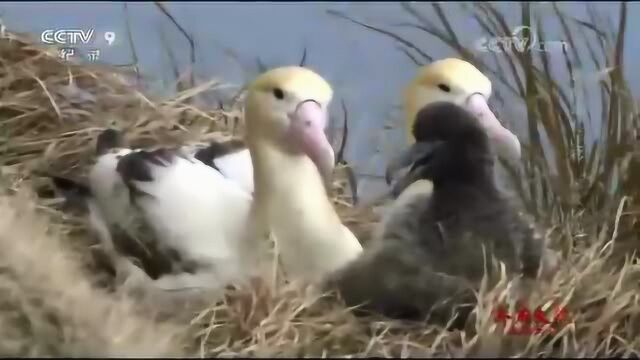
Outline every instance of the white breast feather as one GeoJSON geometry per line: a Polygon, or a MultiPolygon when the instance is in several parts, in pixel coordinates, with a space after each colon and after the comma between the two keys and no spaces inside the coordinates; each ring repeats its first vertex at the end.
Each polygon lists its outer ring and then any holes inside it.
{"type": "Polygon", "coordinates": [[[253,176],[253,167],[250,153],[248,149],[243,150],[223,156],[222,156],[213,160],[215,164],[220,170],[224,176],[236,182],[249,193],[253,193],[254,189],[253,176]]]}
{"type": "Polygon", "coordinates": [[[139,189],[151,195],[138,198],[137,201],[145,216],[162,241],[192,258],[218,263],[222,262],[226,263],[236,261],[238,257],[238,244],[244,235],[251,203],[251,196],[233,181],[226,178],[214,169],[196,160],[194,162],[178,157],[168,167],[152,166],[153,182],[134,182],[139,189]]]}

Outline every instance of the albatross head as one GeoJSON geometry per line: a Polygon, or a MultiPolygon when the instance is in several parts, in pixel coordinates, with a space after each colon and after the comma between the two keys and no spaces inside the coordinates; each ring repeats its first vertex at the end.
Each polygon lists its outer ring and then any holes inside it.
{"type": "Polygon", "coordinates": [[[521,149],[518,138],[503,126],[488,106],[488,100],[492,93],[492,85],[490,80],[472,64],[457,58],[446,58],[420,68],[416,77],[407,87],[404,94],[404,104],[409,142],[414,142],[415,138],[412,132],[414,122],[419,111],[427,105],[437,102],[450,102],[464,107],[474,115],[490,136],[490,140],[496,148],[497,155],[508,161],[519,161],[521,149]]]}
{"type": "Polygon", "coordinates": [[[247,119],[247,136],[250,142],[256,141],[258,137],[285,152],[293,154],[303,154],[307,156],[313,161],[324,181],[328,182],[332,175],[334,164],[334,151],[324,131],[328,121],[328,108],[333,96],[333,91],[329,83],[316,73],[309,69],[291,66],[273,69],[259,76],[249,88],[245,106],[245,112],[247,119]]]}
{"type": "Polygon", "coordinates": [[[392,178],[401,169],[411,165],[410,170],[401,180],[397,182],[395,192],[401,192],[410,184],[421,179],[431,180],[436,187],[447,184],[457,186],[465,184],[472,186],[488,185],[493,188],[493,172],[494,157],[489,142],[490,136],[475,119],[474,115],[462,107],[448,102],[437,102],[427,106],[418,112],[412,131],[416,142],[403,151],[387,168],[387,178],[392,178]]]}

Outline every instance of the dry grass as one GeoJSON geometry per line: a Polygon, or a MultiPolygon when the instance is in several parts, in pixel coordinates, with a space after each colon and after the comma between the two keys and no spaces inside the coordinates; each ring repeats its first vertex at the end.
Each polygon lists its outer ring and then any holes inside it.
{"type": "Polygon", "coordinates": [[[3,250],[0,255],[0,293],[2,293],[0,311],[1,334],[0,349],[2,356],[32,357],[45,356],[90,356],[94,357],[145,356],[177,356],[183,354],[182,349],[184,330],[178,323],[158,322],[152,312],[141,313],[134,302],[122,296],[107,296],[106,291],[93,286],[87,276],[83,274],[78,257],[60,237],[60,229],[45,217],[36,213],[35,201],[26,190],[14,196],[1,195],[0,200],[0,243],[3,250]]]}
{"type": "MultiPolygon", "coordinates": [[[[550,279],[536,286],[526,301],[531,308],[554,301],[567,307],[570,316],[554,334],[511,336],[491,318],[494,310],[502,303],[515,304],[510,293],[515,284],[504,280],[493,289],[481,289],[476,314],[469,322],[465,332],[450,332],[422,323],[399,323],[377,318],[358,319],[330,295],[323,296],[301,284],[279,284],[274,287],[257,280],[250,288],[229,291],[222,303],[199,304],[197,308],[142,302],[99,288],[87,246],[94,241],[81,217],[61,211],[61,199],[55,196],[43,173],[53,173],[81,177],[91,160],[96,133],[112,125],[126,130],[129,140],[136,145],[205,139],[230,133],[236,122],[242,127],[241,115],[234,104],[226,104],[231,110],[202,110],[188,104],[193,98],[222,84],[213,82],[182,92],[168,100],[148,99],[128,83],[127,74],[113,69],[66,64],[21,36],[0,39],[0,160],[0,240],[4,245],[0,258],[0,291],[6,292],[0,312],[1,329],[0,350],[3,356],[114,356],[118,355],[265,356],[566,356],[637,356],[640,349],[640,311],[639,296],[640,266],[634,252],[618,250],[617,243],[637,244],[637,232],[631,233],[637,215],[629,210],[636,202],[638,178],[635,183],[622,179],[613,193],[593,190],[590,198],[578,204],[558,200],[562,192],[553,186],[542,186],[543,192],[522,185],[523,197],[549,225],[548,236],[563,252],[562,266],[550,279]]],[[[365,240],[375,220],[370,208],[360,211],[350,207],[342,176],[336,183],[336,203],[343,219],[365,240]]],[[[548,123],[547,129],[555,129],[564,117],[577,122],[569,110],[547,104],[561,98],[560,94],[532,102],[529,121],[548,123]],[[552,115],[537,116],[544,109],[552,115]]],[[[614,89],[623,83],[619,76],[608,80],[607,104],[617,104],[602,121],[609,128],[614,118],[626,118],[634,114],[614,89]]],[[[528,144],[523,178],[533,178],[545,185],[547,167],[533,156],[536,141],[528,144]]],[[[533,71],[523,84],[524,99],[535,90],[554,91],[543,71],[533,71]]],[[[569,182],[588,171],[557,155],[556,160],[566,164],[559,181],[569,182]]],[[[612,156],[589,162],[596,173],[618,163],[616,152],[612,156]]],[[[552,143],[552,149],[573,144],[559,138],[552,143]]],[[[525,59],[515,67],[531,64],[525,59]]],[[[587,177],[596,183],[601,177],[587,177]]]]}

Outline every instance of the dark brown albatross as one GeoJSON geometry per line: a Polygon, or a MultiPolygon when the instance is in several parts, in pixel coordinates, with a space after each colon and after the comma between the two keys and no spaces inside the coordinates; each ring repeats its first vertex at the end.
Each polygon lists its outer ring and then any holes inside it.
{"type": "Polygon", "coordinates": [[[489,140],[490,136],[469,111],[448,101],[429,104],[417,113],[412,132],[417,141],[388,166],[390,178],[400,169],[411,165],[409,172],[395,184],[397,194],[416,180],[423,179],[433,182],[433,193],[418,194],[386,222],[381,238],[357,259],[332,275],[328,282],[329,288],[336,288],[348,306],[358,306],[357,314],[378,313],[392,318],[418,320],[444,325],[455,315],[454,327],[462,327],[476,302],[476,291],[486,270],[490,277],[497,274],[494,259],[504,263],[508,274],[534,279],[539,271],[544,245],[542,238],[516,207],[496,186],[493,173],[495,159],[489,140]]]}

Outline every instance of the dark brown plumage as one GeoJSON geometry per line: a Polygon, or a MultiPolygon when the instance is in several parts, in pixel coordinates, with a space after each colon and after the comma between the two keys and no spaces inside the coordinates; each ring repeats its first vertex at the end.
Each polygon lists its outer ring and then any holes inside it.
{"type": "Polygon", "coordinates": [[[114,129],[107,129],[98,136],[96,146],[96,155],[102,155],[115,148],[120,148],[125,146],[125,142],[123,134],[114,129]]]}
{"type": "Polygon", "coordinates": [[[171,165],[174,161],[176,157],[180,157],[189,161],[192,161],[178,149],[162,148],[152,150],[140,150],[129,153],[123,156],[117,163],[116,170],[122,180],[128,187],[132,204],[135,204],[136,197],[149,195],[136,186],[134,182],[151,182],[155,180],[152,174],[152,166],[158,166],[165,167],[171,165]]]}
{"type": "Polygon", "coordinates": [[[486,269],[489,277],[496,274],[496,267],[491,265],[493,258],[504,263],[508,273],[536,278],[544,245],[542,239],[511,202],[497,189],[493,176],[494,157],[486,134],[472,115],[464,109],[451,103],[436,103],[426,107],[418,113],[413,132],[417,141],[410,150],[398,158],[399,166],[390,166],[394,171],[411,164],[411,168],[405,178],[398,181],[398,192],[417,179],[427,179],[433,182],[433,193],[417,195],[407,206],[388,220],[381,237],[356,260],[335,274],[329,282],[331,286],[337,288],[348,306],[362,305],[356,313],[374,312],[394,318],[417,320],[429,318],[429,322],[444,325],[455,313],[459,314],[452,327],[461,327],[476,303],[475,293],[486,269]]]}
{"type": "Polygon", "coordinates": [[[232,153],[246,148],[246,145],[244,141],[239,139],[232,139],[225,142],[221,142],[215,141],[211,142],[208,146],[201,148],[194,153],[194,157],[199,160],[205,164],[210,166],[219,171],[220,171],[214,160],[218,158],[232,153]]]}

